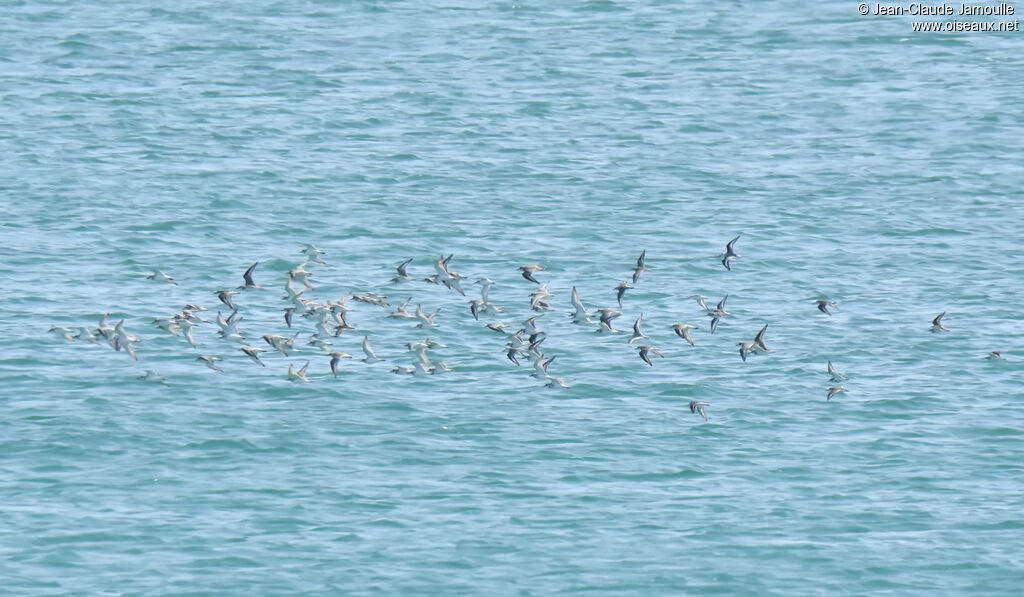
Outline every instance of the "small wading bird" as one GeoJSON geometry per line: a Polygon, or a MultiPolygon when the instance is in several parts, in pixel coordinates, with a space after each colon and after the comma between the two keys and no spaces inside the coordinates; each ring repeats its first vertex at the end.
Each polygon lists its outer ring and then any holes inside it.
{"type": "Polygon", "coordinates": [[[244,285],[239,288],[248,289],[262,289],[263,287],[256,284],[254,281],[252,276],[255,269],[258,266],[259,262],[256,262],[246,269],[246,270],[243,274],[244,285]]]}
{"type": "Polygon", "coordinates": [[[833,382],[838,382],[842,381],[846,379],[846,375],[838,371],[830,361],[828,361],[827,366],[827,370],[831,377],[833,382]]]}
{"type": "Polygon", "coordinates": [[[626,281],[623,281],[616,287],[617,295],[618,306],[621,310],[622,306],[623,297],[626,291],[635,288],[626,281]]]}
{"type": "Polygon", "coordinates": [[[650,366],[654,366],[649,355],[652,353],[659,357],[664,358],[664,356],[658,349],[658,348],[651,345],[644,345],[637,347],[639,348],[638,353],[641,359],[650,366]]]}
{"type": "Polygon", "coordinates": [[[699,414],[706,422],[708,419],[705,409],[708,403],[701,401],[690,401],[689,406],[691,413],[699,414]]]}
{"type": "Polygon", "coordinates": [[[643,334],[641,327],[642,327],[643,314],[641,313],[635,322],[633,326],[633,335],[628,342],[631,344],[638,340],[645,339],[649,339],[649,336],[643,334]]]}
{"type": "Polygon", "coordinates": [[[244,346],[239,349],[255,362],[261,366],[265,367],[265,365],[259,357],[259,353],[263,352],[266,350],[261,348],[248,346],[244,346]]]}
{"type": "Polygon", "coordinates": [[[692,347],[694,344],[690,330],[695,328],[695,326],[689,324],[683,323],[673,324],[673,329],[676,334],[688,342],[692,347]]]}
{"type": "Polygon", "coordinates": [[[174,279],[163,272],[159,270],[153,270],[153,273],[147,276],[147,279],[150,279],[162,282],[165,282],[173,285],[177,285],[177,283],[174,279]]]}
{"type": "Polygon", "coordinates": [[[404,280],[412,280],[413,278],[408,274],[406,270],[407,266],[411,263],[412,259],[413,258],[409,258],[396,266],[397,274],[392,280],[394,282],[398,282],[404,280]]]}
{"type": "Polygon", "coordinates": [[[223,371],[220,367],[216,365],[216,362],[222,360],[218,357],[207,355],[201,355],[196,358],[196,360],[204,361],[207,367],[214,371],[219,373],[223,373],[223,371]]]}
{"type": "Polygon", "coordinates": [[[538,271],[545,271],[545,268],[539,265],[535,264],[529,264],[518,267],[522,271],[522,275],[525,279],[540,285],[539,281],[534,278],[533,274],[538,271]]]}
{"type": "Polygon", "coordinates": [[[293,365],[290,363],[287,374],[290,381],[295,382],[304,382],[308,383],[311,381],[306,377],[306,373],[309,362],[308,360],[301,369],[295,370],[293,365]]]}
{"type": "Polygon", "coordinates": [[[929,331],[936,332],[948,332],[949,330],[943,327],[941,321],[944,316],[947,312],[942,312],[932,320],[932,325],[929,331]]]}
{"type": "Polygon", "coordinates": [[[724,306],[729,296],[727,293],[719,302],[714,310],[710,310],[707,314],[711,318],[711,326],[710,330],[713,335],[718,326],[719,320],[723,317],[731,315],[731,313],[724,310],[724,306]]]}
{"type": "Polygon", "coordinates": [[[835,301],[825,300],[816,300],[818,310],[826,314],[830,316],[833,314],[828,310],[829,305],[833,308],[838,310],[837,304],[835,301]]]}
{"type": "Polygon", "coordinates": [[[646,252],[644,249],[638,259],[636,267],[633,273],[632,280],[634,284],[636,284],[642,272],[651,270],[645,266],[645,256],[646,252]]]}
{"type": "Polygon", "coordinates": [[[722,263],[727,270],[731,270],[730,261],[741,256],[734,251],[734,245],[740,237],[740,234],[739,234],[726,244],[726,251],[723,256],[722,263]]]}

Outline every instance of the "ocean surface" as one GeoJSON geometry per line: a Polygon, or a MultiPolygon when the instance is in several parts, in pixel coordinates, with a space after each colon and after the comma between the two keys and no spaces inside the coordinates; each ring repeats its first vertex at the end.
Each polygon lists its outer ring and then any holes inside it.
{"type": "Polygon", "coordinates": [[[861,17],[852,2],[533,1],[168,2],[5,2],[0,32],[0,595],[1017,595],[1024,586],[1024,44],[1020,33],[912,33],[909,17],[861,17]],[[325,251],[302,298],[324,302],[364,291],[386,294],[389,308],[349,300],[348,324],[332,348],[352,354],[332,377],[327,353],[307,344],[314,319],[283,320],[285,284],[308,242],[325,251]],[[553,296],[537,325],[548,332],[540,349],[569,388],[547,388],[525,356],[514,366],[490,321],[518,329],[533,313],[519,266],[535,263],[553,296]],[[217,333],[218,289],[235,289],[254,262],[256,288],[235,295],[244,340],[265,349],[262,368],[217,333]],[[615,286],[630,277],[642,250],[650,268],[625,295],[614,335],[570,322],[572,286],[588,308],[617,308],[615,286]],[[46,333],[51,326],[96,328],[105,313],[137,337],[137,361],[107,346],[46,333]],[[209,307],[194,330],[197,349],[152,324],[191,303],[209,307]],[[416,360],[405,344],[428,338],[444,345],[429,352],[453,371],[421,377],[391,372],[416,360]],[[449,253],[467,296],[424,280],[449,253]],[[436,315],[436,329],[386,316],[405,299],[436,315]],[[492,309],[475,322],[467,301],[480,296],[479,277],[493,278],[492,309]],[[717,332],[691,294],[729,300],[717,332]],[[767,353],[741,359],[736,346],[766,325],[767,353]],[[295,355],[277,354],[260,336],[298,333],[295,355]],[[830,401],[828,360],[848,377],[830,401]],[[693,347],[671,332],[682,321],[695,325],[693,347]],[[642,314],[647,340],[629,345],[632,322],[642,314]],[[722,268],[725,243],[738,234],[738,258],[722,268]],[[291,383],[285,373],[308,362],[308,383],[291,383]],[[664,354],[645,365],[636,347],[646,342],[664,354]],[[409,257],[411,281],[392,282],[396,265],[409,257]],[[364,335],[382,361],[361,363],[364,335]],[[818,299],[837,301],[832,317],[816,310],[818,299]],[[931,319],[943,311],[945,332],[931,333],[931,319]],[[219,374],[195,358],[219,356],[219,374]],[[156,268],[178,284],[146,279],[156,268]],[[706,401],[706,422],[687,405],[706,401]],[[138,379],[149,369],[166,382],[138,379]]]}

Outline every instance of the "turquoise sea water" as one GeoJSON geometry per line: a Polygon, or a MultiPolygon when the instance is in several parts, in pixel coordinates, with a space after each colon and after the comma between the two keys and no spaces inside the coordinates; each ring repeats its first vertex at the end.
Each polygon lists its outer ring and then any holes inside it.
{"type": "Polygon", "coordinates": [[[1024,183],[1024,42],[1019,33],[913,34],[907,18],[860,17],[853,3],[741,2],[13,2],[0,21],[0,595],[681,595],[1015,595],[1024,587],[1024,348],[1022,342],[1024,183]],[[257,289],[237,295],[243,336],[260,347],[262,334],[284,334],[284,283],[308,242],[326,251],[306,295],[321,302],[368,290],[435,311],[439,327],[426,332],[357,301],[334,347],[355,355],[333,379],[326,355],[305,344],[313,322],[296,316],[299,353],[289,357],[267,351],[262,369],[205,323],[195,327],[196,350],[150,323],[196,302],[217,310],[216,290],[239,286],[243,270],[257,260],[257,289]],[[505,358],[504,340],[483,323],[523,324],[535,285],[517,275],[524,263],[541,263],[554,308],[537,321],[549,333],[542,347],[570,388],[550,389],[505,358]],[[570,324],[569,291],[575,285],[588,308],[615,307],[615,289],[644,249],[650,269],[625,296],[617,336],[570,324]],[[47,335],[49,326],[93,326],[105,312],[140,338],[137,361],[109,348],[47,335]],[[420,280],[449,252],[472,298],[480,275],[493,278],[492,301],[504,311],[473,320],[465,297],[420,280]],[[448,345],[431,352],[455,371],[424,379],[390,372],[415,360],[404,344],[429,337],[448,345]],[[645,331],[665,355],[648,368],[627,341],[631,324],[642,312],[645,331]],[[770,353],[741,360],[736,347],[766,325],[770,353]],[[712,336],[695,292],[732,311],[712,336]],[[848,392],[826,401],[828,359],[848,375],[848,392]],[[718,263],[726,241],[741,232],[732,272],[718,263]],[[409,257],[416,281],[390,284],[396,264],[409,257]],[[670,331],[678,321],[697,325],[692,348],[670,331]],[[310,384],[291,384],[284,373],[308,361],[310,384]],[[364,334],[383,362],[360,363],[364,334]],[[194,360],[199,354],[221,356],[222,375],[194,360]],[[177,287],[145,279],[154,267],[176,278],[177,287]],[[707,401],[708,423],[688,410],[690,400],[707,401]],[[815,310],[815,298],[839,304],[832,318],[815,310]],[[929,333],[931,319],[944,310],[947,333],[929,333]],[[137,379],[147,369],[166,377],[166,386],[137,379]]]}

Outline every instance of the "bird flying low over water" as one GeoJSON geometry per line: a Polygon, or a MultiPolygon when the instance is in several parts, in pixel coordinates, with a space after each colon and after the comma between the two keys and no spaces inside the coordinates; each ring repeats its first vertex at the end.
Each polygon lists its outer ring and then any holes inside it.
{"type": "Polygon", "coordinates": [[[239,292],[232,290],[217,290],[216,293],[219,300],[233,311],[237,311],[237,308],[232,301],[231,297],[239,292]]]}
{"type": "Polygon", "coordinates": [[[220,367],[216,365],[216,362],[222,360],[218,357],[207,355],[200,355],[196,359],[204,362],[208,368],[214,371],[219,373],[223,373],[223,371],[220,367]]]}
{"type": "Polygon", "coordinates": [[[330,352],[330,368],[332,373],[334,377],[337,377],[339,364],[340,364],[340,359],[345,358],[352,358],[352,355],[344,352],[330,352]]]}
{"type": "Polygon", "coordinates": [[[846,379],[846,375],[838,371],[829,360],[827,363],[827,370],[831,377],[833,382],[838,382],[846,379]]]}
{"type": "Polygon", "coordinates": [[[639,357],[650,366],[654,366],[649,355],[652,353],[659,357],[664,358],[664,356],[658,349],[658,348],[651,345],[640,345],[638,351],[639,357]]]}
{"type": "Polygon", "coordinates": [[[634,284],[637,282],[642,272],[651,270],[645,266],[645,258],[646,252],[644,249],[638,259],[636,267],[634,269],[632,280],[634,284]]]}
{"type": "Polygon", "coordinates": [[[840,386],[833,386],[828,389],[827,400],[829,400],[836,395],[843,392],[848,392],[847,388],[840,386]]]}
{"type": "Polygon", "coordinates": [[[159,270],[153,270],[153,273],[147,276],[147,279],[150,279],[162,282],[165,282],[173,285],[177,285],[177,283],[174,279],[163,272],[159,270]]]}
{"type": "Polygon", "coordinates": [[[300,370],[295,370],[293,365],[290,363],[287,374],[290,381],[295,382],[304,382],[309,383],[310,381],[306,376],[306,372],[310,361],[307,361],[300,370]]]}
{"type": "Polygon", "coordinates": [[[688,298],[695,298],[700,307],[706,311],[712,311],[712,309],[706,304],[706,300],[708,297],[698,294],[693,294],[688,298]]]}
{"type": "Polygon", "coordinates": [[[756,351],[768,353],[774,352],[773,350],[769,350],[766,346],[764,342],[764,336],[768,327],[768,324],[765,324],[755,337],[754,342],[754,350],[756,351]]]}
{"type": "Polygon", "coordinates": [[[266,350],[261,348],[249,346],[244,346],[239,349],[255,362],[261,366],[265,367],[265,365],[259,357],[259,353],[263,352],[266,350]]]}
{"type": "Polygon", "coordinates": [[[416,319],[415,315],[411,314],[407,311],[407,307],[411,300],[411,297],[406,299],[403,303],[396,307],[396,310],[388,315],[388,317],[395,318],[416,319]]]}
{"type": "Polygon", "coordinates": [[[535,264],[529,264],[518,267],[522,271],[522,275],[525,279],[540,285],[539,281],[534,278],[533,274],[538,271],[545,271],[545,268],[539,265],[535,264]]]}
{"type": "Polygon", "coordinates": [[[306,255],[308,261],[320,264],[326,264],[319,256],[325,254],[325,252],[319,249],[312,244],[307,244],[305,248],[300,253],[306,255]]]}
{"type": "Polygon", "coordinates": [[[947,312],[942,312],[932,320],[932,325],[929,331],[936,332],[947,332],[950,331],[942,326],[941,321],[944,316],[947,312]]]}
{"type": "Polygon", "coordinates": [[[248,267],[243,274],[244,284],[239,288],[248,289],[262,289],[263,287],[256,284],[254,281],[252,276],[255,269],[258,266],[259,262],[257,262],[248,267]]]}
{"type": "Polygon", "coordinates": [[[168,385],[165,378],[159,375],[151,370],[146,370],[143,375],[136,377],[138,379],[153,383],[159,383],[163,385],[168,385]]]}
{"type": "Polygon", "coordinates": [[[989,360],[1005,360],[1005,358],[1002,354],[1002,351],[990,351],[985,358],[989,360]]]}
{"type": "Polygon", "coordinates": [[[818,310],[826,314],[830,316],[833,314],[828,310],[829,305],[833,308],[839,310],[836,301],[826,300],[816,300],[818,310]]]}
{"type": "Polygon", "coordinates": [[[414,316],[419,322],[416,327],[437,327],[437,324],[433,321],[439,312],[439,309],[429,315],[428,315],[423,311],[421,305],[418,305],[414,316]]]}
{"type": "Polygon", "coordinates": [[[687,341],[692,347],[694,344],[690,330],[695,328],[695,326],[685,323],[673,324],[673,331],[680,337],[687,341]]]}
{"type": "Polygon", "coordinates": [[[635,288],[626,281],[622,281],[616,288],[618,305],[621,310],[623,298],[626,291],[635,288]]]}
{"type": "Polygon", "coordinates": [[[576,287],[573,285],[570,296],[570,302],[574,308],[574,311],[571,316],[575,324],[589,323],[593,322],[589,319],[590,311],[586,309],[582,303],[576,287]]]}
{"type": "Polygon", "coordinates": [[[600,314],[600,322],[606,324],[610,325],[611,321],[623,314],[619,311],[608,308],[603,308],[596,311],[600,314]]]}
{"type": "Polygon", "coordinates": [[[392,280],[394,282],[405,280],[412,280],[413,278],[407,273],[406,269],[413,259],[409,258],[396,266],[397,274],[392,280]]]}
{"type": "Polygon", "coordinates": [[[719,302],[714,310],[709,311],[707,315],[712,318],[710,331],[713,334],[717,328],[720,318],[728,316],[732,314],[724,310],[724,306],[729,296],[727,293],[719,302]]]}
{"type": "Polygon", "coordinates": [[[70,342],[75,341],[77,337],[71,334],[74,331],[68,328],[54,325],[52,325],[48,331],[70,342]]]}
{"type": "Polygon", "coordinates": [[[474,320],[479,320],[479,313],[484,310],[486,310],[483,299],[473,299],[469,301],[470,305],[470,311],[474,318],[474,320]]]}
{"type": "Polygon", "coordinates": [[[382,360],[376,356],[370,344],[369,336],[364,336],[362,343],[362,349],[366,357],[361,361],[368,363],[373,363],[382,360]]]}
{"type": "Polygon", "coordinates": [[[645,339],[649,339],[649,336],[643,334],[641,327],[642,327],[643,314],[641,313],[635,322],[633,326],[633,335],[628,342],[631,344],[638,340],[645,339]]]}
{"type": "Polygon", "coordinates": [[[705,409],[708,403],[701,401],[690,401],[689,406],[691,413],[699,414],[706,422],[708,419],[705,409]]]}
{"type": "Polygon", "coordinates": [[[734,245],[740,237],[739,234],[726,244],[726,251],[723,256],[722,263],[727,270],[731,270],[730,261],[741,256],[734,251],[734,245]]]}

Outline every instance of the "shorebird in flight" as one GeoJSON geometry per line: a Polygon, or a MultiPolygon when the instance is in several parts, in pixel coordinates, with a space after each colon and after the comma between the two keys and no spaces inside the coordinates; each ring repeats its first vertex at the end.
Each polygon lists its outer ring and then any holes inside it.
{"type": "Polygon", "coordinates": [[[828,389],[827,400],[829,400],[836,395],[840,393],[849,391],[845,387],[839,386],[833,386],[828,389]]]}
{"type": "Polygon", "coordinates": [[[689,406],[691,413],[699,414],[706,422],[708,419],[705,409],[708,403],[701,401],[690,401],[689,406]]]}
{"type": "Polygon", "coordinates": [[[340,359],[345,358],[352,358],[352,355],[344,352],[333,352],[329,354],[331,358],[330,363],[330,368],[332,373],[334,377],[337,377],[339,364],[340,364],[340,359]]]}
{"type": "Polygon", "coordinates": [[[56,336],[61,337],[70,342],[75,341],[77,336],[72,335],[73,330],[68,328],[54,325],[52,325],[48,331],[55,334],[56,336]]]}
{"type": "Polygon", "coordinates": [[[223,373],[223,371],[220,367],[216,365],[216,362],[222,360],[218,357],[207,355],[201,355],[196,358],[196,360],[200,360],[204,362],[208,368],[214,371],[219,373],[223,373]]]}
{"type": "Polygon", "coordinates": [[[538,271],[545,271],[545,268],[539,265],[535,264],[529,264],[518,267],[522,272],[522,276],[527,280],[531,281],[539,285],[539,281],[534,278],[533,274],[538,271]]]}
{"type": "Polygon", "coordinates": [[[638,351],[639,357],[650,366],[654,366],[649,355],[652,353],[659,357],[664,358],[664,355],[655,347],[651,345],[640,345],[638,351]]]}
{"type": "Polygon", "coordinates": [[[397,307],[395,311],[389,314],[388,317],[395,318],[416,319],[415,315],[411,314],[407,311],[407,307],[411,300],[411,297],[410,297],[397,307]]]}
{"type": "Polygon", "coordinates": [[[290,381],[295,382],[302,382],[309,383],[310,381],[306,376],[306,372],[310,361],[307,361],[300,370],[295,370],[293,364],[289,364],[289,366],[287,374],[290,381]]]}
{"type": "Polygon", "coordinates": [[[597,331],[600,333],[619,333],[611,325],[612,320],[622,315],[622,312],[609,308],[597,309],[600,319],[600,326],[597,331]]]}
{"type": "Polygon", "coordinates": [[[711,323],[711,333],[713,334],[716,329],[721,318],[731,315],[731,313],[724,310],[724,306],[729,296],[727,293],[717,305],[715,309],[708,312],[707,315],[712,318],[711,323]]]}
{"type": "Polygon", "coordinates": [[[688,298],[694,298],[701,307],[703,309],[706,311],[710,311],[714,310],[706,304],[706,300],[708,297],[698,294],[693,294],[688,298]]]}
{"type": "Polygon", "coordinates": [[[429,315],[426,314],[422,309],[421,305],[418,305],[415,313],[415,317],[419,322],[416,327],[422,328],[427,327],[437,327],[437,324],[433,321],[439,312],[439,309],[429,315]]]}
{"type": "MultiPolygon", "coordinates": [[[[299,281],[309,290],[313,290],[313,287],[308,279],[312,274],[305,269],[306,263],[303,263],[288,272],[289,278],[288,287],[292,281],[299,281]]],[[[290,290],[289,294],[291,294],[295,291],[290,290]]]]}
{"type": "Polygon", "coordinates": [[[830,316],[833,314],[828,309],[829,305],[834,309],[838,309],[837,303],[835,301],[827,300],[816,300],[818,310],[830,316]]]}
{"type": "Polygon", "coordinates": [[[734,245],[740,237],[739,234],[726,244],[726,251],[723,256],[722,263],[727,270],[731,270],[730,261],[741,256],[734,251],[734,245]]]}
{"type": "Polygon", "coordinates": [[[474,320],[479,320],[479,313],[486,310],[485,304],[482,299],[472,299],[469,301],[470,305],[470,311],[474,318],[474,320]]]}
{"type": "Polygon", "coordinates": [[[362,349],[365,355],[365,358],[361,360],[366,363],[373,363],[382,360],[376,356],[370,344],[369,337],[365,335],[361,345],[362,349]]]}
{"type": "Polygon", "coordinates": [[[929,331],[936,332],[947,332],[950,331],[942,326],[941,321],[946,312],[942,312],[932,320],[932,325],[929,331]]]}
{"type": "Polygon", "coordinates": [[[392,280],[394,282],[405,280],[412,280],[413,278],[407,274],[406,269],[413,259],[409,258],[396,266],[397,274],[392,280]]]}
{"type": "Polygon", "coordinates": [[[165,378],[159,375],[151,370],[146,370],[143,375],[136,377],[138,379],[154,383],[159,383],[163,385],[168,385],[165,378]]]}
{"type": "Polygon", "coordinates": [[[159,270],[153,270],[153,273],[147,276],[147,279],[150,279],[162,282],[165,282],[173,285],[177,285],[176,281],[171,277],[159,270]]]}
{"type": "Polygon", "coordinates": [[[769,350],[764,343],[764,336],[768,327],[768,324],[765,324],[755,337],[754,342],[754,347],[753,349],[757,352],[770,353],[775,351],[769,350]]]}
{"type": "Polygon", "coordinates": [[[312,244],[307,244],[305,249],[299,252],[306,255],[308,261],[320,264],[326,264],[319,256],[325,254],[325,252],[319,249],[312,244]]]}
{"type": "Polygon", "coordinates": [[[1002,351],[990,351],[986,357],[986,359],[991,360],[1005,360],[1005,358],[1002,354],[1002,351]]]}
{"type": "Polygon", "coordinates": [[[685,323],[673,324],[673,329],[676,334],[688,342],[692,347],[694,344],[690,330],[695,328],[695,326],[685,323]]]}
{"type": "Polygon", "coordinates": [[[232,301],[231,297],[239,293],[234,290],[217,290],[216,293],[220,301],[228,307],[232,309],[233,312],[238,310],[232,301]]]}
{"type": "Polygon", "coordinates": [[[836,382],[842,381],[846,379],[846,375],[838,371],[829,360],[827,363],[827,370],[831,377],[831,381],[836,382]]]}
{"type": "Polygon", "coordinates": [[[252,276],[255,269],[258,266],[259,262],[257,262],[248,267],[243,274],[244,284],[239,288],[248,289],[262,289],[263,287],[256,284],[254,281],[252,276]]]}
{"type": "Polygon", "coordinates": [[[635,288],[626,281],[622,281],[616,288],[618,305],[621,310],[623,298],[626,291],[635,288]]]}
{"type": "Polygon", "coordinates": [[[645,335],[641,329],[643,315],[642,312],[635,322],[633,326],[633,335],[628,342],[631,344],[638,340],[645,339],[649,339],[649,336],[645,335]]]}
{"type": "Polygon", "coordinates": [[[543,314],[531,317],[525,321],[523,332],[528,336],[532,336],[545,333],[544,331],[536,326],[536,320],[544,316],[543,314]]]}
{"type": "Polygon", "coordinates": [[[593,323],[589,318],[590,314],[589,310],[586,309],[582,303],[576,288],[573,285],[570,296],[570,302],[574,308],[574,311],[571,315],[573,319],[573,323],[581,324],[584,323],[593,323]]]}
{"type": "Polygon", "coordinates": [[[642,272],[651,270],[645,266],[645,256],[646,252],[644,249],[638,259],[636,267],[634,269],[632,280],[634,284],[637,282],[642,272]]]}
{"type": "Polygon", "coordinates": [[[266,350],[261,348],[249,346],[244,346],[239,349],[258,364],[264,367],[266,366],[259,357],[259,353],[263,352],[266,350]]]}

